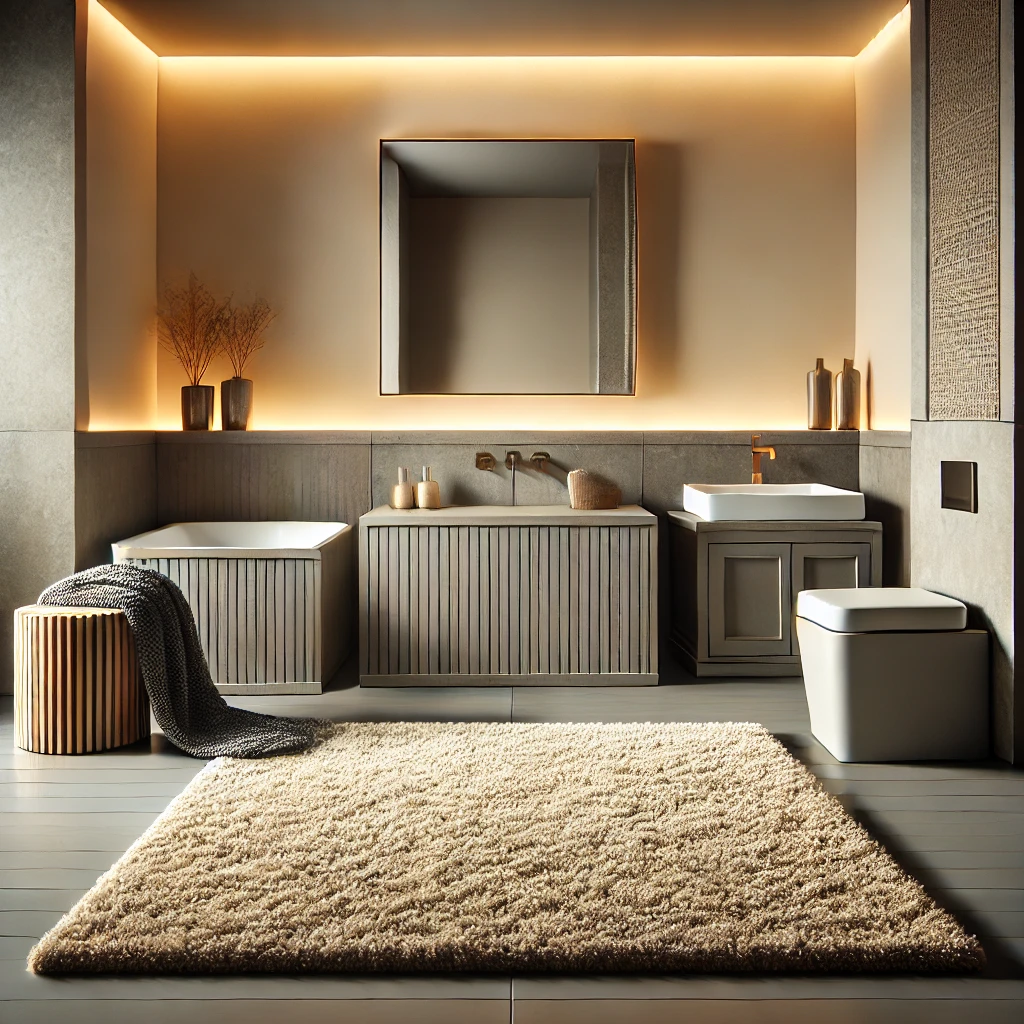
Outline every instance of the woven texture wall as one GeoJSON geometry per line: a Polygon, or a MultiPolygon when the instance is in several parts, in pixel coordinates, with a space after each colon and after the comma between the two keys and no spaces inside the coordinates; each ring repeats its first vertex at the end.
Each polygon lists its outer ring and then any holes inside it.
{"type": "Polygon", "coordinates": [[[931,0],[929,19],[929,418],[944,420],[995,420],[999,414],[999,0],[931,0]]]}

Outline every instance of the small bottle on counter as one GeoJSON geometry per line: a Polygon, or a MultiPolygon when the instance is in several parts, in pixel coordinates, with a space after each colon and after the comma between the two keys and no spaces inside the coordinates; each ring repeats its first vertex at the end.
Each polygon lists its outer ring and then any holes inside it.
{"type": "Polygon", "coordinates": [[[853,365],[853,360],[846,358],[842,370],[837,374],[835,386],[837,430],[855,430],[860,428],[861,382],[861,374],[853,365]]]}
{"type": "Polygon", "coordinates": [[[416,501],[419,508],[424,509],[437,509],[441,507],[439,484],[431,478],[431,470],[429,466],[422,466],[422,479],[416,486],[416,501]]]}
{"type": "Polygon", "coordinates": [[[825,368],[823,358],[817,358],[815,369],[807,373],[808,413],[808,428],[814,430],[828,430],[832,428],[832,386],[833,376],[831,371],[825,368]]]}
{"type": "Polygon", "coordinates": [[[413,509],[416,504],[416,495],[414,486],[408,479],[408,469],[401,466],[398,470],[398,483],[392,488],[391,507],[398,509],[413,509]]]}

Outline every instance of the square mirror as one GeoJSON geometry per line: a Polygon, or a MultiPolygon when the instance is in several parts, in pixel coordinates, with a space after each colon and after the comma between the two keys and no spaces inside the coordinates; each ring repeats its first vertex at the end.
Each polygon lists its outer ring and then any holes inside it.
{"type": "Polygon", "coordinates": [[[634,142],[630,140],[385,140],[380,150],[381,290],[381,394],[634,394],[635,385],[636,319],[636,222],[634,142]]]}

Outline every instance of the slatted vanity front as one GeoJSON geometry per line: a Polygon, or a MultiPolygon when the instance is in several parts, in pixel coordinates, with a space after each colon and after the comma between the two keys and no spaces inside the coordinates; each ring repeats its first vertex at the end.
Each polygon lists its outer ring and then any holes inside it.
{"type": "Polygon", "coordinates": [[[424,510],[375,509],[360,518],[360,678],[363,685],[596,685],[644,685],[657,683],[656,586],[657,517],[635,505],[604,511],[581,511],[559,506],[482,506],[424,510]]]}

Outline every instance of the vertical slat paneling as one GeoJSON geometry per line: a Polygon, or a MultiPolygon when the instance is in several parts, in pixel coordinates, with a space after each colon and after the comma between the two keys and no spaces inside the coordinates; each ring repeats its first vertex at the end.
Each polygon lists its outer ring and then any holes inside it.
{"type": "Polygon", "coordinates": [[[477,609],[470,603],[470,579],[475,569],[470,560],[470,541],[469,536],[471,531],[469,527],[459,526],[458,532],[459,588],[459,642],[458,646],[459,662],[459,674],[467,674],[470,670],[471,616],[477,609]]]}
{"type": "Polygon", "coordinates": [[[418,664],[419,652],[418,634],[419,628],[418,600],[419,596],[419,567],[418,540],[421,531],[417,528],[403,528],[400,549],[402,560],[400,574],[400,586],[404,586],[403,598],[402,641],[400,649],[405,656],[403,672],[415,673],[420,671],[418,664]]]}
{"type": "Polygon", "coordinates": [[[650,530],[642,530],[639,547],[639,572],[640,576],[639,603],[640,607],[638,636],[639,646],[639,671],[644,672],[649,671],[650,657],[650,634],[649,623],[652,606],[649,594],[651,584],[650,563],[650,530]]]}
{"type": "Polygon", "coordinates": [[[451,673],[450,634],[451,602],[450,581],[450,528],[441,526],[438,530],[438,597],[437,601],[438,613],[438,671],[442,673],[451,673]]]}
{"type": "Polygon", "coordinates": [[[468,663],[463,670],[475,674],[480,672],[480,612],[481,590],[481,530],[476,528],[466,528],[466,537],[468,556],[467,566],[468,586],[468,600],[466,621],[468,636],[468,663]]]}
{"type": "Polygon", "coordinates": [[[579,546],[578,583],[578,620],[576,630],[578,653],[578,671],[585,674],[591,670],[590,648],[590,597],[591,593],[590,572],[591,568],[590,547],[590,529],[586,527],[576,528],[579,546]]]}
{"type": "Polygon", "coordinates": [[[460,570],[459,527],[448,528],[449,539],[449,649],[450,673],[455,674],[461,672],[460,653],[462,640],[461,625],[462,585],[460,570]]]}
{"type": "Polygon", "coordinates": [[[419,562],[417,608],[418,616],[417,629],[418,647],[417,662],[419,673],[430,673],[430,654],[431,650],[430,613],[431,602],[430,585],[430,527],[415,530],[418,540],[418,558],[419,562]]]}
{"type": "Polygon", "coordinates": [[[536,536],[537,542],[537,550],[532,562],[535,573],[531,588],[536,595],[536,606],[537,610],[535,631],[536,641],[536,659],[534,671],[544,673],[549,671],[550,643],[550,612],[551,608],[550,591],[550,527],[540,526],[531,537],[536,536]]]}
{"type": "Polygon", "coordinates": [[[500,571],[499,530],[496,526],[489,529],[489,576],[488,597],[489,621],[487,650],[489,655],[485,671],[494,674],[500,673],[500,622],[499,617],[500,571]]]}
{"type": "Polygon", "coordinates": [[[388,646],[387,673],[396,673],[400,671],[399,664],[400,620],[401,596],[399,585],[400,560],[399,555],[399,539],[400,527],[387,527],[388,541],[388,646]]]}
{"type": "Polygon", "coordinates": [[[435,674],[439,673],[441,656],[439,639],[441,630],[441,622],[444,617],[440,603],[441,597],[441,584],[439,550],[441,527],[430,527],[428,535],[427,566],[427,593],[428,613],[427,622],[428,672],[435,674]]]}
{"type": "Polygon", "coordinates": [[[531,607],[530,594],[531,588],[530,555],[530,533],[528,528],[517,528],[514,532],[518,535],[519,547],[519,624],[518,665],[516,671],[522,675],[530,672],[530,635],[534,626],[531,616],[531,607]]]}
{"type": "Polygon", "coordinates": [[[367,528],[365,627],[369,650],[362,664],[373,674],[519,675],[526,674],[649,673],[655,661],[652,615],[654,578],[651,528],[607,526],[441,527],[437,526],[367,528]]]}
{"type": "Polygon", "coordinates": [[[380,581],[379,544],[380,529],[375,527],[365,528],[364,541],[366,547],[365,558],[360,577],[361,624],[360,639],[360,662],[363,673],[379,674],[379,652],[380,642],[378,617],[380,581]]]}
{"type": "Polygon", "coordinates": [[[149,734],[149,706],[138,668],[133,634],[122,611],[30,606],[16,610],[14,626],[15,738],[16,745],[39,753],[76,754],[105,750],[131,743],[149,734]]]}

